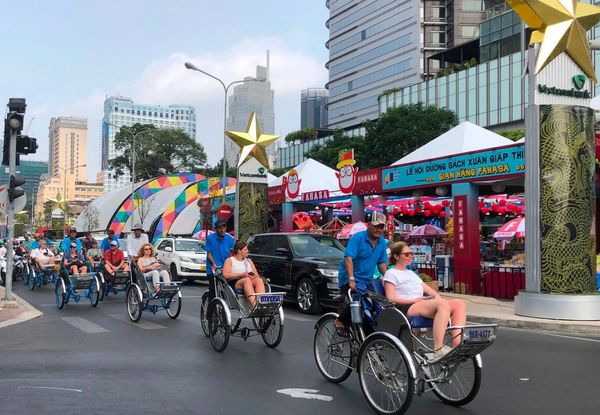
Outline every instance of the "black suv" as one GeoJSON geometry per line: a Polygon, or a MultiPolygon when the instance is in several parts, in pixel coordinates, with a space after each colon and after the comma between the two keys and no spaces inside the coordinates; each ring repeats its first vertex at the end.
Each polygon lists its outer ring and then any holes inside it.
{"type": "Polygon", "coordinates": [[[338,267],[344,256],[345,248],[339,241],[330,236],[317,234],[299,233],[270,233],[256,235],[248,239],[250,255],[260,275],[268,279],[273,291],[282,291],[286,293],[286,300],[294,301],[302,312],[309,313],[317,313],[322,306],[332,306],[336,304],[335,298],[339,296],[338,279],[338,267]]]}

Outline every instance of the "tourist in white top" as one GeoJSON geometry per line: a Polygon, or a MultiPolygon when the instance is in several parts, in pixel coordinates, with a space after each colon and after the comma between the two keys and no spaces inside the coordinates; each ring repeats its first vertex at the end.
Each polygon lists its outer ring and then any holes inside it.
{"type": "MultiPolygon", "coordinates": [[[[456,326],[464,325],[466,321],[466,308],[463,300],[448,300],[441,298],[438,292],[423,282],[413,271],[405,268],[413,262],[414,254],[405,242],[397,242],[391,247],[390,264],[394,264],[394,269],[388,269],[383,278],[386,297],[395,304],[408,316],[419,316],[434,319],[433,327],[434,349],[437,358],[450,351],[450,347],[443,347],[444,336],[450,318],[452,318],[452,324],[456,326]],[[423,294],[429,296],[424,298],[423,294]]],[[[452,346],[458,346],[460,342],[460,330],[453,330],[452,346]]]]}
{"type": "Polygon", "coordinates": [[[233,256],[228,257],[225,261],[223,267],[223,275],[226,279],[235,281],[235,289],[243,289],[246,296],[251,305],[254,305],[256,300],[253,294],[258,293],[265,293],[265,288],[262,278],[260,278],[253,262],[248,256],[249,252],[246,242],[239,241],[234,245],[233,252],[233,256]]]}
{"type": "Polygon", "coordinates": [[[132,228],[133,233],[129,234],[127,238],[127,250],[130,260],[137,260],[138,254],[140,248],[149,242],[148,235],[143,232],[143,227],[139,224],[135,224],[132,228]]]}
{"type": "Polygon", "coordinates": [[[47,248],[47,243],[45,239],[41,239],[39,243],[39,248],[33,249],[30,255],[36,261],[40,268],[44,268],[47,265],[54,265],[54,255],[52,251],[47,248]]]}

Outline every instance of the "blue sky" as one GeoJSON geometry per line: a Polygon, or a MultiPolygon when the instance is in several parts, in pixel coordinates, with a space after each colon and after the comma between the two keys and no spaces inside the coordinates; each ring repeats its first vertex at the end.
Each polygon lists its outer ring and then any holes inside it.
{"type": "Polygon", "coordinates": [[[26,97],[28,104],[26,124],[34,118],[28,133],[38,138],[40,149],[31,159],[46,160],[48,153],[48,127],[51,116],[83,116],[88,118],[88,177],[93,180],[99,168],[100,124],[105,96],[121,94],[139,102],[165,105],[177,103],[194,105],[197,110],[198,141],[204,146],[212,164],[222,157],[223,89],[217,82],[199,73],[185,70],[183,63],[188,60],[228,82],[255,75],[255,66],[266,64],[266,49],[271,52],[271,84],[275,91],[275,133],[283,135],[300,127],[300,89],[322,86],[327,80],[326,62],[328,54],[324,45],[328,34],[325,24],[328,14],[324,0],[293,1],[289,0],[222,1],[80,0],[25,0],[5,5],[0,31],[4,53],[0,56],[0,103],[3,107],[10,97],[26,97]]]}

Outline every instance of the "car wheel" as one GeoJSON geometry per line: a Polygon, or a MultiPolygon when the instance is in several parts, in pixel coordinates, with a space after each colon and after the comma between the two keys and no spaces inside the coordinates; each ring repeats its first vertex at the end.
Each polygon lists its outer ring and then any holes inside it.
{"type": "Polygon", "coordinates": [[[171,276],[171,280],[174,281],[179,281],[178,273],[177,272],[177,268],[175,264],[173,262],[170,267],[171,276]]]}
{"type": "Polygon", "coordinates": [[[296,291],[296,302],[300,311],[304,313],[314,314],[319,311],[320,307],[318,302],[317,293],[317,289],[315,283],[311,279],[307,278],[302,278],[298,283],[296,291]]]}

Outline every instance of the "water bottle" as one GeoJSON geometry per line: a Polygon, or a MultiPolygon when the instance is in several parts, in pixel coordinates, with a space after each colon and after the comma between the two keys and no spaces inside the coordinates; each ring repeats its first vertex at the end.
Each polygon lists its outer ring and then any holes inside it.
{"type": "Polygon", "coordinates": [[[351,301],[350,305],[351,315],[351,319],[353,324],[362,324],[363,320],[363,315],[360,302],[358,301],[351,301]]]}

